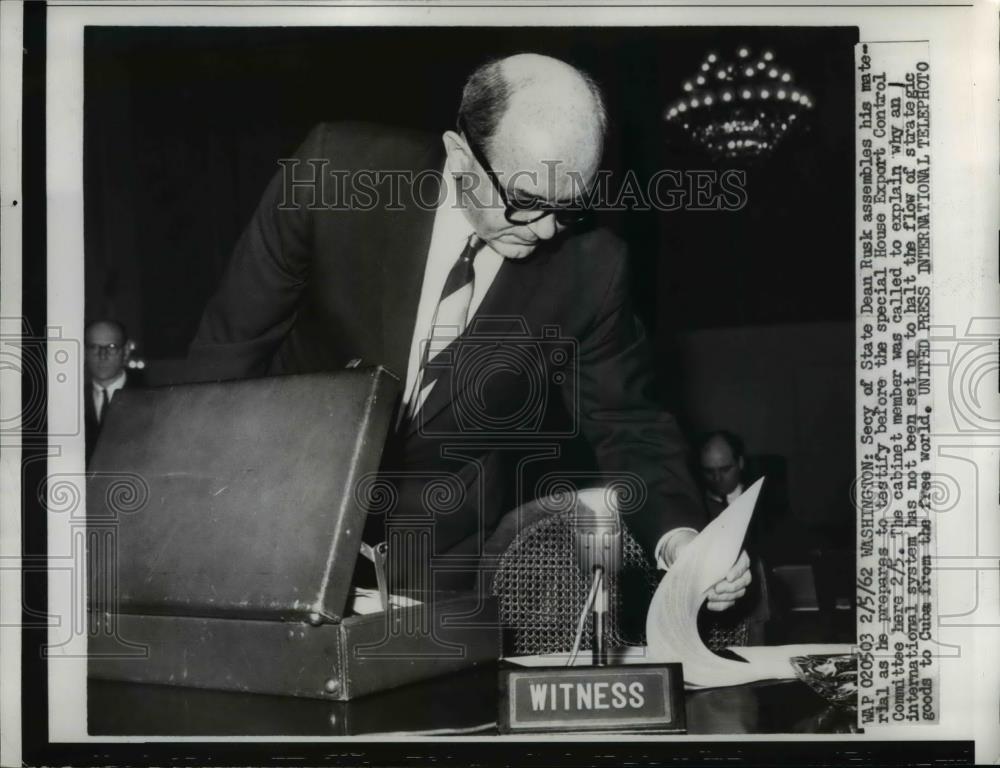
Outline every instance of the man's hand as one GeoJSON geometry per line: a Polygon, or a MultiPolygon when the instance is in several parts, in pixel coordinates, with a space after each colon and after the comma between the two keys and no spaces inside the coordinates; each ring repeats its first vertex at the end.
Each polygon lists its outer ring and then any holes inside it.
{"type": "MultiPolygon", "coordinates": [[[[746,551],[742,551],[736,562],[723,578],[710,589],[707,595],[707,606],[710,611],[725,611],[744,595],[752,580],[749,557],[746,551]]],[[[670,533],[659,556],[662,568],[666,568],[676,560],[681,550],[696,538],[697,532],[691,529],[678,529],[670,533]]]]}
{"type": "Polygon", "coordinates": [[[742,551],[738,559],[723,579],[716,583],[709,591],[707,595],[707,609],[714,611],[722,611],[728,609],[740,598],[744,595],[752,580],[752,575],[749,569],[750,562],[746,551],[742,551]]]}

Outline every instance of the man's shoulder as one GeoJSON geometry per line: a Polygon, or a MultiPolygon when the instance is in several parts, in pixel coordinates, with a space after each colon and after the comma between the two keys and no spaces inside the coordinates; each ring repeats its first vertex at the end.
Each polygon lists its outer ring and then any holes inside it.
{"type": "Polygon", "coordinates": [[[563,239],[555,248],[555,261],[559,264],[590,275],[596,272],[618,272],[626,263],[628,252],[627,246],[621,238],[609,229],[602,227],[597,227],[571,235],[563,239]]]}
{"type": "Polygon", "coordinates": [[[617,256],[624,257],[627,252],[627,247],[624,241],[610,229],[598,226],[580,232],[568,239],[575,243],[582,253],[595,255],[613,253],[617,256]]]}
{"type": "Polygon", "coordinates": [[[431,132],[409,128],[362,121],[335,121],[320,123],[314,126],[307,136],[303,146],[324,156],[333,156],[349,160],[354,164],[378,159],[381,163],[394,158],[405,160],[442,153],[440,137],[431,132]]]}

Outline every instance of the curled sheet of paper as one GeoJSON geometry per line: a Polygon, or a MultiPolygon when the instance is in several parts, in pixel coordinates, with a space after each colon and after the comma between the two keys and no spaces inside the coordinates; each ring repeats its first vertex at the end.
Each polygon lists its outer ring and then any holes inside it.
{"type": "Polygon", "coordinates": [[[748,489],[706,527],[693,541],[683,548],[656,590],[647,617],[646,629],[649,655],[656,662],[682,662],[686,684],[708,687],[734,685],[765,679],[791,677],[793,673],[787,656],[771,653],[752,658],[745,648],[736,649],[748,662],[733,661],[716,655],[704,645],[697,631],[697,614],[711,587],[724,577],[738,557],[763,481],[762,477],[748,489]]]}

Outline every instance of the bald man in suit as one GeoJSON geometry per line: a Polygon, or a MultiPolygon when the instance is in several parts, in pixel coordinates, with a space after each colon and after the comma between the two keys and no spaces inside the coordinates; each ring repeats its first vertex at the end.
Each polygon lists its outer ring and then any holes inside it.
{"type": "MultiPolygon", "coordinates": [[[[562,406],[592,448],[600,470],[608,476],[638,474],[646,488],[646,503],[625,520],[651,559],[667,567],[703,524],[704,508],[686,465],[687,448],[675,421],[656,401],[646,340],[629,304],[626,247],[608,231],[579,226],[580,204],[597,175],[607,124],[600,89],[584,74],[562,61],[530,53],[486,63],[471,75],[463,91],[456,129],[432,136],[365,124],[319,125],[271,182],[233,257],[223,283],[205,311],[190,357],[216,377],[276,374],[380,364],[398,373],[403,393],[396,427],[386,446],[384,465],[397,482],[397,510],[419,519],[427,502],[428,479],[443,472],[455,482],[462,502],[435,515],[434,554],[473,558],[501,515],[505,489],[512,483],[503,458],[511,438],[531,442],[532,427],[511,429],[511,415],[538,401],[542,410],[562,406]],[[514,358],[532,361],[520,371],[509,363],[514,358]]],[[[742,557],[714,594],[713,608],[725,608],[741,595],[750,577],[742,557]]]]}

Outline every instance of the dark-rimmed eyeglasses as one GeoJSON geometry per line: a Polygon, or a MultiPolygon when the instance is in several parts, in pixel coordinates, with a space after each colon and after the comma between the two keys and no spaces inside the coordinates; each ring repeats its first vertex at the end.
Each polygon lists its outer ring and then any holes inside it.
{"type": "Polygon", "coordinates": [[[486,173],[504,205],[504,216],[509,223],[517,225],[533,224],[550,215],[554,217],[557,224],[563,227],[569,227],[579,224],[587,218],[588,211],[577,205],[557,206],[549,204],[537,199],[526,201],[510,199],[504,187],[500,182],[498,174],[494,171],[481,148],[472,140],[463,120],[459,117],[457,126],[473,156],[486,173]]]}
{"type": "Polygon", "coordinates": [[[124,350],[124,345],[115,343],[103,344],[89,343],[84,346],[88,352],[98,355],[103,353],[112,354],[118,353],[124,350]]]}

